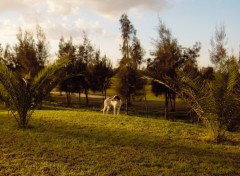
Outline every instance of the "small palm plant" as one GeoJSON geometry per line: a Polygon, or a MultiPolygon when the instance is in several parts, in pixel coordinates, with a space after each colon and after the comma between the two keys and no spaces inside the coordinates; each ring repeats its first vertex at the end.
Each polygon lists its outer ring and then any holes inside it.
{"type": "Polygon", "coordinates": [[[50,92],[62,79],[63,74],[65,74],[63,70],[69,61],[68,57],[64,57],[59,59],[51,65],[47,66],[34,77],[28,79],[21,76],[15,72],[13,72],[4,64],[0,63],[0,79],[1,87],[0,94],[3,101],[7,103],[10,111],[16,120],[20,128],[27,128],[31,117],[34,111],[34,110],[38,108],[42,101],[50,92]]]}
{"type": "Polygon", "coordinates": [[[239,68],[238,64],[234,58],[232,58],[225,63],[221,65],[220,69],[216,70],[214,74],[214,79],[210,81],[202,78],[201,76],[195,76],[188,73],[184,73],[183,71],[178,71],[178,74],[181,79],[177,82],[180,89],[178,91],[185,100],[209,129],[211,133],[211,137],[217,142],[219,142],[225,138],[225,133],[228,127],[232,120],[239,117],[240,113],[240,108],[239,103],[240,99],[239,84],[239,68]]]}

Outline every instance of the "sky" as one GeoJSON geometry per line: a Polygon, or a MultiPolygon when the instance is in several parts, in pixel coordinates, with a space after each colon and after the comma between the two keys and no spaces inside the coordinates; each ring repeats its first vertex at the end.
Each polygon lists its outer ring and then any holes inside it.
{"type": "Polygon", "coordinates": [[[50,44],[50,58],[56,58],[59,40],[63,36],[66,40],[72,37],[75,44],[81,43],[82,39],[83,29],[87,34],[89,39],[96,48],[101,50],[102,55],[106,54],[112,61],[115,67],[121,58],[120,46],[122,42],[121,39],[120,25],[119,21],[121,14],[126,13],[137,31],[137,35],[146,53],[145,58],[151,57],[150,52],[154,50],[153,40],[158,38],[157,28],[160,18],[171,31],[174,37],[178,40],[179,44],[185,47],[190,47],[197,42],[201,43],[202,47],[198,61],[199,66],[210,66],[211,64],[209,57],[210,41],[215,32],[217,26],[225,25],[227,36],[227,46],[229,54],[235,54],[238,58],[240,47],[240,24],[239,20],[240,14],[240,0],[123,0],[119,1],[115,0],[8,0],[0,0],[0,42],[4,47],[8,42],[11,46],[16,43],[16,35],[20,27],[24,30],[28,30],[34,32],[38,23],[41,26],[50,44]]]}

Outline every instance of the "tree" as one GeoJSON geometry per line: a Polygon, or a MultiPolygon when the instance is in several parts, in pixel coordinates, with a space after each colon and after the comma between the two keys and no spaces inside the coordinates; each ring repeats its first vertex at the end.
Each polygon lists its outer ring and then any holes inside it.
{"type": "Polygon", "coordinates": [[[5,48],[4,50],[1,46],[1,57],[0,59],[1,63],[2,63],[8,66],[8,68],[9,68],[14,71],[15,71],[17,67],[18,69],[20,64],[15,56],[15,54],[12,48],[8,43],[5,48]]]}
{"type": "MultiPolygon", "coordinates": [[[[176,75],[175,70],[180,64],[180,60],[181,50],[176,39],[173,38],[170,30],[166,27],[164,23],[160,20],[160,23],[158,29],[159,39],[158,39],[154,41],[155,51],[151,53],[154,57],[154,59],[148,62],[147,71],[150,76],[157,80],[164,81],[166,77],[170,77],[172,79],[176,79],[176,75]]],[[[165,98],[165,118],[168,119],[168,109],[169,101],[171,102],[175,102],[176,93],[164,85],[159,85],[159,82],[154,81],[153,79],[152,86],[152,90],[156,95],[163,94],[164,94],[165,98]]],[[[171,106],[172,111],[175,111],[174,106],[175,108],[175,103],[173,103],[173,106],[171,106]]]]}
{"type": "Polygon", "coordinates": [[[32,114],[36,108],[40,105],[42,101],[59,82],[61,81],[64,74],[63,70],[68,62],[68,58],[64,57],[56,61],[51,65],[48,66],[43,69],[35,76],[31,76],[31,78],[27,78],[23,77],[16,72],[14,72],[8,68],[4,63],[0,63],[0,82],[3,88],[3,89],[0,93],[1,96],[4,101],[9,103],[10,107],[9,107],[12,114],[15,118],[20,128],[27,128],[32,114]]]}
{"type": "MultiPolygon", "coordinates": [[[[177,81],[177,75],[175,71],[179,67],[185,70],[197,70],[196,57],[198,57],[198,53],[200,50],[200,43],[196,43],[192,48],[185,48],[178,44],[177,39],[173,38],[170,30],[166,26],[160,19],[160,23],[158,28],[158,32],[159,38],[154,41],[155,50],[152,52],[153,60],[148,60],[147,69],[147,74],[151,76],[154,79],[152,85],[152,91],[157,95],[164,94],[165,100],[165,118],[168,119],[169,107],[169,101],[171,106],[171,111],[175,111],[175,106],[176,92],[174,91],[164,84],[162,84],[168,82],[168,78],[169,79],[177,81]],[[161,83],[162,85],[157,85],[161,83]]],[[[174,84],[169,87],[176,86],[178,85],[174,84]]],[[[178,87],[174,87],[175,90],[178,87]]]]}
{"type": "Polygon", "coordinates": [[[39,25],[37,25],[36,30],[36,37],[34,37],[33,33],[29,31],[24,31],[24,33],[20,27],[19,31],[16,36],[17,38],[17,43],[12,47],[8,43],[3,51],[3,48],[1,54],[2,52],[1,62],[8,66],[12,71],[18,72],[18,74],[21,74],[24,78],[28,79],[37,75],[40,70],[44,68],[44,67],[47,62],[48,52],[49,54],[48,47],[48,43],[46,39],[45,35],[43,31],[39,25]]]}
{"type": "Polygon", "coordinates": [[[83,43],[78,46],[77,51],[77,60],[76,67],[78,70],[82,68],[81,73],[83,73],[84,77],[82,81],[82,87],[84,90],[85,95],[86,99],[86,104],[89,105],[88,92],[91,87],[90,83],[92,82],[90,81],[92,77],[91,73],[91,69],[93,66],[93,60],[95,52],[94,48],[91,43],[91,42],[88,38],[86,33],[84,31],[83,33],[83,43]]]}
{"type": "Polygon", "coordinates": [[[36,36],[37,40],[35,46],[36,54],[36,58],[38,62],[38,64],[40,68],[40,71],[43,67],[44,69],[45,63],[46,65],[48,61],[47,59],[49,56],[49,42],[47,42],[46,37],[44,33],[44,32],[40,26],[41,25],[37,25],[36,28],[36,36]]]}
{"type": "Polygon", "coordinates": [[[92,79],[92,83],[94,83],[91,87],[93,88],[90,88],[94,91],[101,91],[104,98],[106,98],[106,92],[108,88],[110,88],[111,83],[110,79],[114,74],[111,61],[106,57],[106,55],[102,57],[100,56],[100,52],[99,50],[96,54],[95,58],[93,61],[93,67],[91,71],[92,79]]]}
{"type": "Polygon", "coordinates": [[[216,27],[215,35],[212,38],[210,42],[212,48],[209,50],[210,54],[210,58],[213,64],[218,68],[225,62],[226,62],[227,58],[227,47],[226,49],[227,43],[225,27],[226,26],[222,25],[218,27],[216,27]]]}
{"type": "Polygon", "coordinates": [[[214,74],[213,76],[214,72],[214,71],[213,67],[202,67],[200,71],[201,75],[203,78],[203,79],[208,80],[213,80],[214,78],[214,74]]]}
{"type": "Polygon", "coordinates": [[[103,95],[104,93],[104,98],[106,98],[107,92],[107,88],[108,90],[111,86],[111,81],[110,79],[114,76],[114,72],[111,61],[110,62],[110,58],[109,60],[106,55],[102,57],[102,59],[99,64],[98,70],[102,70],[99,72],[103,72],[102,73],[98,75],[100,75],[99,79],[101,84],[103,95]]]}
{"type": "Polygon", "coordinates": [[[81,100],[80,96],[83,90],[84,91],[86,99],[87,106],[89,101],[88,98],[88,93],[89,89],[96,91],[101,91],[103,90],[100,83],[106,83],[107,79],[105,80],[100,80],[100,77],[109,76],[109,70],[106,70],[104,67],[100,68],[105,61],[101,60],[100,51],[96,51],[92,45],[85,32],[83,32],[83,42],[78,45],[74,45],[71,38],[66,43],[63,38],[63,36],[60,40],[59,47],[59,56],[67,56],[71,58],[71,62],[66,70],[68,75],[72,75],[62,82],[59,89],[66,91],[68,103],[69,106],[71,102],[71,93],[76,92],[79,94],[79,105],[81,100]],[[105,69],[101,71],[99,69],[105,69]]]}
{"type": "MultiPolygon", "coordinates": [[[[66,42],[62,36],[59,43],[59,46],[58,57],[62,57],[66,56],[70,58],[70,62],[65,70],[66,70],[66,75],[72,75],[75,66],[76,60],[76,48],[73,44],[71,36],[70,39],[67,41],[66,42]]],[[[65,91],[66,93],[68,107],[71,103],[71,93],[72,93],[74,88],[73,84],[73,80],[72,77],[67,79],[66,79],[61,82],[59,86],[60,90],[61,91],[65,91]]]]}
{"type": "Polygon", "coordinates": [[[118,84],[122,84],[120,85],[116,85],[118,89],[118,92],[126,98],[128,104],[131,103],[131,98],[134,98],[131,96],[137,96],[144,95],[144,88],[145,82],[143,78],[142,80],[142,76],[139,71],[134,69],[130,67],[124,67],[126,68],[122,68],[121,71],[118,72],[118,77],[120,80],[118,84]]]}
{"type": "Polygon", "coordinates": [[[130,47],[130,51],[131,61],[132,63],[131,62],[132,67],[136,70],[141,68],[139,68],[140,66],[143,62],[143,56],[145,55],[145,51],[143,49],[139,40],[136,36],[133,36],[132,45],[130,47]]]}
{"type": "Polygon", "coordinates": [[[119,83],[117,86],[117,91],[120,95],[126,99],[127,114],[128,112],[128,104],[131,104],[131,98],[134,96],[139,96],[145,94],[143,93],[144,85],[144,81],[141,77],[139,70],[138,71],[140,64],[141,64],[143,59],[144,51],[141,46],[140,42],[135,35],[136,35],[136,31],[134,27],[131,23],[126,14],[123,14],[120,19],[120,21],[123,43],[121,49],[123,56],[121,60],[120,61],[117,76],[118,80],[119,78],[119,83]],[[130,44],[132,40],[132,45],[130,45],[130,44]]]}
{"type": "Polygon", "coordinates": [[[135,35],[136,33],[136,31],[133,25],[132,23],[131,25],[131,21],[128,18],[127,14],[123,13],[125,14],[122,14],[120,19],[121,29],[120,27],[122,34],[123,44],[121,50],[123,55],[123,59],[122,59],[121,63],[125,64],[129,62],[128,59],[130,58],[129,55],[130,52],[129,47],[130,49],[129,44],[130,39],[131,41],[131,35],[135,35]]]}
{"type": "Polygon", "coordinates": [[[12,61],[16,61],[14,64],[16,70],[27,78],[36,76],[40,70],[44,68],[44,66],[46,63],[48,55],[48,43],[41,27],[38,24],[37,29],[37,39],[35,39],[32,33],[28,31],[23,32],[21,28],[19,30],[19,34],[18,32],[17,37],[18,43],[13,47],[15,59],[12,61]]]}

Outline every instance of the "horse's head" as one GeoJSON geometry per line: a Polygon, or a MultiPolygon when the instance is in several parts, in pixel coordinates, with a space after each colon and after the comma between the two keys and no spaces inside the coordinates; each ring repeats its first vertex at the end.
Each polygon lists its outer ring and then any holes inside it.
{"type": "Polygon", "coordinates": [[[114,95],[112,99],[113,100],[120,100],[121,99],[118,95],[114,95]]]}

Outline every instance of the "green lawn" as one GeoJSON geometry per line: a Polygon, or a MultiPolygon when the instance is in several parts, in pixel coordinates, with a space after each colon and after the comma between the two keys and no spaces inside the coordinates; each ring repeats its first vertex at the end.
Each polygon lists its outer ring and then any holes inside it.
{"type": "Polygon", "coordinates": [[[92,112],[80,110],[38,110],[33,116],[30,122],[31,128],[26,130],[18,129],[16,123],[12,117],[8,117],[7,111],[0,111],[0,175],[51,175],[55,176],[92,175],[106,176],[125,175],[139,176],[144,175],[155,176],[180,175],[230,175],[228,176],[240,175],[240,133],[227,133],[230,140],[224,144],[216,144],[209,142],[204,139],[205,129],[201,126],[178,122],[173,122],[157,119],[121,115],[117,117],[110,115],[103,116],[100,112],[92,112]]]}

